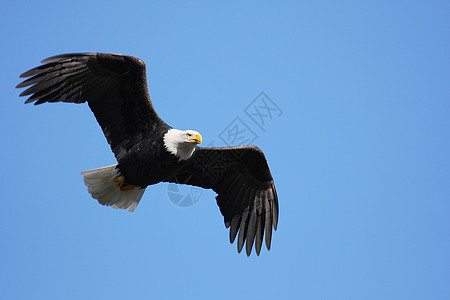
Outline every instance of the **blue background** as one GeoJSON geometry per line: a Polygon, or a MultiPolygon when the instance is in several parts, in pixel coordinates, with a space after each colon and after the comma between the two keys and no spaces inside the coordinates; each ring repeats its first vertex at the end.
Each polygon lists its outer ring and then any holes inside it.
{"type": "Polygon", "coordinates": [[[0,106],[0,179],[2,183],[0,218],[0,297],[4,299],[226,299],[450,299],[450,104],[450,2],[446,1],[314,1],[287,1],[276,4],[272,1],[214,3],[210,1],[126,1],[10,1],[2,5],[0,29],[2,35],[0,84],[2,95],[0,106]],[[152,102],[162,118],[175,128],[199,130],[206,144],[226,145],[218,136],[237,116],[259,136],[254,142],[265,152],[278,190],[280,205],[279,229],[274,232],[271,251],[263,249],[260,256],[237,254],[235,243],[231,245],[212,191],[203,191],[196,205],[181,209],[169,200],[167,183],[149,187],[134,214],[101,206],[87,192],[79,172],[116,163],[113,154],[87,105],[47,104],[36,107],[24,104],[15,86],[21,81],[17,76],[51,55],[93,51],[120,53],[137,56],[146,62],[152,102]],[[264,132],[243,111],[263,91],[284,113],[268,122],[264,132]]]}

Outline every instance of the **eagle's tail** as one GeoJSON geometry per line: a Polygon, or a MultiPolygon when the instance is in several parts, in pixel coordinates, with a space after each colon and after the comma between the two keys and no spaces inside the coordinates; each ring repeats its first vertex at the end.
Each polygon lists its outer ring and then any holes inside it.
{"type": "Polygon", "coordinates": [[[88,187],[88,191],[100,204],[109,206],[116,208],[126,209],[132,212],[137,206],[145,191],[145,188],[141,188],[136,186],[126,186],[126,189],[121,189],[116,182],[120,175],[119,170],[116,168],[117,164],[105,167],[81,172],[84,178],[84,184],[88,187]]]}

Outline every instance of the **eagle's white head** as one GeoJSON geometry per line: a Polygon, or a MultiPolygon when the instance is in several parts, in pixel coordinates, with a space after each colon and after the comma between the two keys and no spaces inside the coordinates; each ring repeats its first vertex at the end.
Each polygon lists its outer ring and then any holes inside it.
{"type": "Polygon", "coordinates": [[[180,161],[189,159],[192,155],[194,151],[197,144],[201,144],[202,140],[202,136],[196,131],[192,130],[188,130],[184,131],[176,129],[170,129],[164,136],[164,145],[167,151],[172,154],[178,157],[180,161]]]}

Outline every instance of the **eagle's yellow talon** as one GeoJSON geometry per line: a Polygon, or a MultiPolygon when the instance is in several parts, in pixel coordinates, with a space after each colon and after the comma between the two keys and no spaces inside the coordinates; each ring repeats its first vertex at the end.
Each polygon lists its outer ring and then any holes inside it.
{"type": "Polygon", "coordinates": [[[134,190],[136,186],[127,184],[125,184],[125,177],[123,176],[118,176],[114,181],[115,186],[119,187],[122,191],[125,191],[134,190]]]}
{"type": "Polygon", "coordinates": [[[125,182],[125,178],[124,176],[121,176],[117,177],[114,181],[115,186],[116,186],[122,189],[123,186],[125,182]]]}

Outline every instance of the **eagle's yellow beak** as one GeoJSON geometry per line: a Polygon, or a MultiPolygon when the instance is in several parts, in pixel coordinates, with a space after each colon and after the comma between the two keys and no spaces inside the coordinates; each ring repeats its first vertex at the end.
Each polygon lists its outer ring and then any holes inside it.
{"type": "Polygon", "coordinates": [[[197,144],[201,144],[202,142],[202,136],[200,134],[196,134],[194,138],[191,138],[187,140],[193,142],[197,144]]]}

